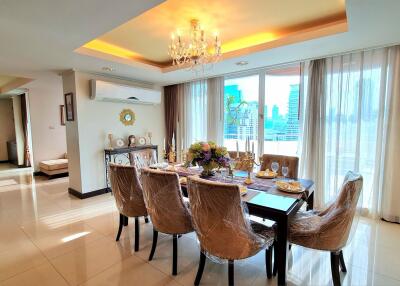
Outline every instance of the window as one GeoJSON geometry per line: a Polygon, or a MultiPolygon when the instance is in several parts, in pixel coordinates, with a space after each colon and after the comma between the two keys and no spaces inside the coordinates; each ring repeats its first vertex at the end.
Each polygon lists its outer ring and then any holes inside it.
{"type": "Polygon", "coordinates": [[[231,150],[236,150],[236,142],[238,142],[240,150],[244,151],[246,138],[249,137],[252,145],[254,144],[255,153],[258,154],[266,153],[288,155],[297,155],[299,135],[300,85],[300,64],[282,68],[257,72],[257,74],[234,78],[225,79],[224,92],[224,146],[231,150]],[[264,79],[263,80],[260,86],[260,79],[264,79]]]}
{"type": "Polygon", "coordinates": [[[296,155],[298,147],[299,131],[300,73],[300,65],[267,71],[265,77],[265,91],[264,114],[264,153],[268,153],[286,155],[296,155]]]}
{"type": "Polygon", "coordinates": [[[254,145],[255,151],[257,154],[258,123],[259,105],[259,76],[257,75],[243,77],[230,79],[225,80],[224,93],[224,146],[228,148],[228,150],[236,150],[236,142],[239,142],[239,146],[240,150],[244,151],[246,138],[250,138],[251,144],[254,145]]]}

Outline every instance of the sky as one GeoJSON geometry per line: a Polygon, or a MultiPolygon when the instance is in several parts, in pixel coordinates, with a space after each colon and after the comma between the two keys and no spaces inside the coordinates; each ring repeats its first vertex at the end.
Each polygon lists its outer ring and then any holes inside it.
{"type": "MultiPolygon", "coordinates": [[[[266,104],[268,107],[268,116],[272,115],[272,109],[273,105],[277,105],[279,108],[281,114],[285,114],[287,112],[288,104],[288,99],[290,87],[290,84],[299,84],[300,78],[299,76],[277,76],[267,75],[266,78],[266,97],[265,95],[266,104]]],[[[225,81],[225,85],[232,85],[236,84],[239,85],[239,89],[242,91],[243,99],[247,101],[258,101],[259,90],[258,75],[251,75],[253,76],[242,77],[240,78],[228,79],[225,81]]]]}

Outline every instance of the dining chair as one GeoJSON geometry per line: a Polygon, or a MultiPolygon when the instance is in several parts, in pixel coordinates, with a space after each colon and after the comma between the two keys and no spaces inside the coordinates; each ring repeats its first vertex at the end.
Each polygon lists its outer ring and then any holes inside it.
{"type": "Polygon", "coordinates": [[[153,241],[151,251],[149,257],[150,262],[153,258],[157,244],[158,232],[172,235],[173,239],[173,258],[172,275],[177,275],[178,241],[178,236],[194,231],[191,220],[191,216],[189,210],[188,205],[183,198],[178,175],[173,172],[164,171],[146,168],[143,168],[141,176],[143,185],[144,197],[148,213],[153,224],[153,241]]]}
{"type": "Polygon", "coordinates": [[[355,227],[354,218],[363,183],[363,179],[361,175],[353,172],[348,172],[345,177],[340,192],[335,201],[322,211],[300,211],[294,216],[289,226],[289,241],[294,244],[313,249],[327,251],[331,252],[331,269],[333,282],[335,286],[341,284],[340,277],[339,265],[342,272],[347,272],[342,250],[347,243],[350,235],[351,229],[355,227]]]}
{"type": "Polygon", "coordinates": [[[135,241],[134,250],[139,251],[139,234],[140,230],[139,221],[139,217],[147,217],[147,210],[144,201],[142,188],[136,167],[119,165],[111,163],[109,167],[110,171],[111,188],[120,214],[119,225],[116,241],[119,241],[123,227],[128,225],[128,217],[135,217],[135,241]]]}
{"type": "Polygon", "coordinates": [[[265,249],[265,257],[267,277],[272,277],[271,267],[272,261],[272,249],[275,233],[273,229],[267,227],[262,224],[250,221],[245,212],[245,208],[241,200],[241,196],[238,185],[209,181],[191,175],[188,179],[188,192],[193,223],[200,245],[200,260],[197,274],[195,280],[194,285],[199,285],[203,272],[206,260],[206,256],[211,257],[228,260],[228,279],[229,285],[234,285],[234,260],[244,259],[255,255],[260,251],[265,249]]]}
{"type": "Polygon", "coordinates": [[[151,148],[145,148],[147,149],[133,151],[129,153],[129,157],[130,163],[132,166],[136,166],[139,172],[144,167],[148,167],[153,164],[157,163],[157,157],[156,150],[151,148]]]}
{"type": "Polygon", "coordinates": [[[278,176],[282,176],[282,166],[288,167],[289,171],[287,177],[295,179],[298,178],[299,158],[297,157],[280,155],[270,154],[264,154],[261,159],[261,166],[260,170],[265,171],[266,169],[270,169],[271,171],[271,164],[274,162],[278,162],[279,164],[278,176]]]}

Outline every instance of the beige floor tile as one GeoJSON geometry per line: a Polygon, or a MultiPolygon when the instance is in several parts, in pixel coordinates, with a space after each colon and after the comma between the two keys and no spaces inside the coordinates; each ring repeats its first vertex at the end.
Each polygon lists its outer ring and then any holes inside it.
{"type": "Polygon", "coordinates": [[[82,283],[105,270],[113,265],[130,256],[131,254],[128,250],[118,247],[118,244],[109,240],[107,237],[96,241],[86,246],[81,247],[51,260],[51,262],[55,267],[57,271],[63,275],[70,285],[77,285],[82,283]]]}
{"type": "MultiPolygon", "coordinates": [[[[93,229],[81,222],[77,223],[58,228],[54,230],[47,232],[47,235],[39,235],[36,231],[36,237],[31,239],[34,243],[43,253],[46,257],[50,258],[54,258],[61,255],[78,248],[87,246],[91,243],[104,237],[103,235],[97,232],[93,229]]],[[[42,233],[46,233],[45,231],[42,233]]]]}
{"type": "Polygon", "coordinates": [[[5,286],[28,286],[26,285],[33,286],[66,286],[68,285],[61,275],[58,273],[50,263],[46,263],[40,266],[35,267],[27,271],[17,275],[5,281],[0,285],[5,286]]]}
{"type": "Polygon", "coordinates": [[[24,244],[28,239],[27,235],[18,227],[16,226],[12,227],[10,226],[6,228],[2,226],[1,225],[0,246],[0,253],[11,250],[11,249],[18,248],[19,246],[24,244]]]}
{"type": "Polygon", "coordinates": [[[172,277],[161,272],[139,258],[134,256],[132,256],[119,263],[117,263],[100,274],[94,277],[82,285],[90,286],[91,285],[95,286],[100,285],[109,286],[116,285],[120,286],[129,285],[150,285],[148,286],[157,285],[179,285],[172,277]]]}
{"type": "Polygon", "coordinates": [[[45,257],[35,245],[31,241],[27,240],[17,246],[7,251],[0,253],[0,281],[4,280],[13,276],[17,274],[25,271],[35,266],[39,266],[47,261],[45,257]]]}

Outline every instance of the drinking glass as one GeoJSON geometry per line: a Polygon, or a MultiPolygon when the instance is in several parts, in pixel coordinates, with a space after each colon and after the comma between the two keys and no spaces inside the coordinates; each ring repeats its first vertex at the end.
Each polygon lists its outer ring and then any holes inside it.
{"type": "Polygon", "coordinates": [[[277,173],[277,172],[279,169],[279,163],[277,162],[273,162],[271,165],[271,170],[276,173],[277,173]]]}
{"type": "Polygon", "coordinates": [[[285,166],[283,166],[282,169],[282,174],[286,180],[286,176],[287,177],[289,172],[289,168],[285,166]]]}

